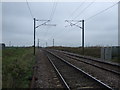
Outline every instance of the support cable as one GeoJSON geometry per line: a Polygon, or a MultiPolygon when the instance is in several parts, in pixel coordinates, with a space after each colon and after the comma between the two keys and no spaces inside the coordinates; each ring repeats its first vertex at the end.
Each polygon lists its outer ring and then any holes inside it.
{"type": "Polygon", "coordinates": [[[118,2],[109,7],[105,9],[94,15],[84,20],[87,21],[100,14],[104,12],[117,5],[118,3],[118,2]]]}
{"type": "Polygon", "coordinates": [[[87,0],[84,0],[75,10],[71,13],[69,18],[74,15],[75,12],[79,10],[78,9],[84,5],[87,0]]]}
{"type": "Polygon", "coordinates": [[[32,12],[29,5],[28,1],[26,0],[27,6],[29,11],[32,18],[33,20],[34,18],[32,12]]]}
{"type": "Polygon", "coordinates": [[[83,14],[83,12],[89,8],[95,1],[95,0],[92,2],[87,6],[75,17],[74,18],[74,19],[78,17],[82,14],[83,14]]]}

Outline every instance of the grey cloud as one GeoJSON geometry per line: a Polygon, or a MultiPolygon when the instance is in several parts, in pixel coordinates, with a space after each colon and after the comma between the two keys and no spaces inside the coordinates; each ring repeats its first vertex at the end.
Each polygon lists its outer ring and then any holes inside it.
{"type": "MultiPolygon", "coordinates": [[[[57,7],[53,17],[53,20],[49,23],[52,24],[57,24],[57,26],[55,27],[42,26],[37,29],[36,30],[36,42],[39,37],[42,46],[46,42],[48,42],[48,45],[52,45],[52,40],[54,37],[55,41],[55,45],[77,46],[79,46],[81,45],[81,31],[79,28],[75,27],[69,27],[65,28],[64,26],[69,24],[64,22],[66,19],[70,19],[74,17],[79,13],[81,12],[81,10],[89,3],[87,3],[75,13],[74,12],[73,16],[70,16],[73,11],[81,4],[79,3],[74,3],[70,2],[66,3],[65,2],[61,2],[57,4],[57,7]]],[[[3,19],[3,23],[2,21],[3,29],[3,40],[8,46],[8,42],[11,41],[12,41],[14,45],[33,45],[33,21],[28,10],[27,4],[24,2],[22,3],[3,3],[3,13],[2,11],[3,19]]],[[[117,32],[118,34],[117,25],[118,27],[117,20],[117,13],[116,6],[105,12],[95,17],[88,22],[85,22],[85,41],[86,41],[85,45],[117,45],[117,32]]],[[[35,3],[33,2],[28,4],[30,5],[33,15],[38,19],[49,19],[53,3],[46,2],[42,3],[43,2],[35,3]]],[[[95,14],[109,6],[113,4],[114,3],[95,3],[82,14],[77,18],[75,19],[81,19],[85,18],[85,19],[95,14]]],[[[37,23],[38,25],[41,23],[37,23]]]]}

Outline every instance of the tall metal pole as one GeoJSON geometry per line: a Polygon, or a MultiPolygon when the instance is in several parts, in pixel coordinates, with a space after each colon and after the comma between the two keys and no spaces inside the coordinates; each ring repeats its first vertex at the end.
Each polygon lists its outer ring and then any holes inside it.
{"type": "MultiPolygon", "coordinates": [[[[72,20],[64,20],[69,23],[71,24],[68,26],[76,26],[80,28],[81,30],[82,28],[82,53],[84,56],[84,51],[85,53],[84,48],[84,20],[78,20],[80,21],[72,20]],[[76,24],[79,22],[82,22],[82,27],[76,24]],[[72,22],[76,22],[77,23],[72,23],[72,22]]],[[[66,25],[65,27],[67,27],[66,25]]]]}
{"type": "Polygon", "coordinates": [[[47,46],[47,41],[46,43],[46,48],[47,46]]]}
{"type": "Polygon", "coordinates": [[[45,24],[49,21],[51,20],[39,20],[35,18],[34,19],[34,56],[35,54],[35,36],[36,28],[37,28],[43,25],[52,26],[57,26],[54,24],[45,24]],[[48,21],[46,22],[45,22],[37,26],[36,25],[36,21],[48,21]]]}
{"type": "Polygon", "coordinates": [[[39,47],[39,38],[38,40],[38,49],[39,47]]]}
{"type": "Polygon", "coordinates": [[[34,56],[35,54],[35,32],[36,24],[35,17],[34,19],[34,56]]]}
{"type": "Polygon", "coordinates": [[[118,60],[120,60],[120,46],[119,48],[120,44],[120,0],[118,3],[118,60]]]}
{"type": "Polygon", "coordinates": [[[84,56],[84,20],[82,20],[82,52],[84,56]]]}
{"type": "Polygon", "coordinates": [[[9,41],[9,47],[11,47],[11,41],[9,41]]]}
{"type": "Polygon", "coordinates": [[[53,40],[53,48],[54,46],[54,38],[53,40]]]}

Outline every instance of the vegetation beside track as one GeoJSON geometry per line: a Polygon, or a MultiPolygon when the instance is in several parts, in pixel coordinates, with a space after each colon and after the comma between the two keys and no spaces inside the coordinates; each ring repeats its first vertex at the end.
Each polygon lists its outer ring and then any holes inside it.
{"type": "Polygon", "coordinates": [[[33,53],[33,49],[31,48],[17,48],[14,47],[10,48],[6,48],[2,50],[2,88],[27,88],[29,87],[30,81],[27,79],[32,76],[32,67],[35,62],[33,61],[35,61],[33,53]]]}
{"type": "MultiPolygon", "coordinates": [[[[101,47],[95,46],[97,47],[85,47],[84,51],[86,52],[84,53],[86,56],[90,56],[100,58],[100,53],[101,47]]],[[[61,47],[48,47],[51,49],[55,49],[59,50],[66,51],[73,53],[80,54],[82,55],[82,48],[78,47],[63,47],[59,46],[61,47]]]]}
{"type": "MultiPolygon", "coordinates": [[[[93,46],[95,47],[85,47],[84,52],[85,50],[84,55],[93,57],[98,58],[102,57],[101,56],[101,47],[97,46],[93,46]]],[[[67,51],[73,53],[74,53],[82,55],[82,48],[80,47],[64,47],[59,46],[55,47],[47,47],[50,49],[54,49],[58,50],[67,51]]],[[[120,63],[120,56],[119,58],[117,57],[113,57],[111,61],[113,62],[120,63]]]]}
{"type": "Polygon", "coordinates": [[[2,87],[2,49],[0,47],[0,90],[2,87]]]}
{"type": "Polygon", "coordinates": [[[120,63],[120,57],[115,57],[110,61],[120,63]]]}

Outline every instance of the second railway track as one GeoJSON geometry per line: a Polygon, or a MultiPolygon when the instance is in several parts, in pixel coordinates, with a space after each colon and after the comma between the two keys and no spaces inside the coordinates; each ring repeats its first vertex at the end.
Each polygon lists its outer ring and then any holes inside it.
{"type": "MultiPolygon", "coordinates": [[[[78,55],[66,52],[62,51],[59,51],[57,50],[58,53],[63,54],[68,57],[78,61],[83,62],[85,63],[93,66],[107,71],[115,74],[120,75],[120,65],[116,65],[116,64],[109,63],[102,61],[95,60],[90,58],[82,57],[78,55]]],[[[56,52],[56,51],[55,50],[55,52],[56,52]]]]}
{"type": "Polygon", "coordinates": [[[70,63],[78,67],[84,71],[88,73],[94,77],[98,79],[108,85],[116,90],[119,90],[120,88],[120,80],[119,76],[120,78],[119,71],[119,65],[113,63],[112,65],[112,63],[108,63],[103,61],[100,61],[100,65],[98,60],[98,64],[96,63],[97,61],[95,60],[92,61],[96,61],[91,63],[90,64],[91,60],[87,59],[86,61],[85,58],[87,57],[80,58],[81,56],[79,58],[78,54],[76,58],[72,52],[73,55],[71,55],[71,52],[69,56],[69,53],[69,52],[64,52],[63,54],[63,51],[53,50],[49,49],[51,50],[48,50],[55,54],[59,56],[60,57],[61,57],[70,63]],[[64,54],[64,53],[68,53],[68,54],[64,54]],[[103,64],[101,63],[103,62],[103,64]]]}
{"type": "Polygon", "coordinates": [[[54,68],[55,66],[57,70],[62,74],[59,75],[62,75],[62,79],[65,79],[63,80],[66,85],[66,86],[69,90],[71,89],[73,90],[80,89],[84,90],[83,89],[91,90],[96,89],[104,90],[102,89],[107,90],[111,90],[113,89],[99,80],[93,77],[79,68],[70,63],[66,61],[60,57],[49,51],[47,51],[48,57],[48,58],[52,63],[53,65],[54,63],[54,68]]]}

